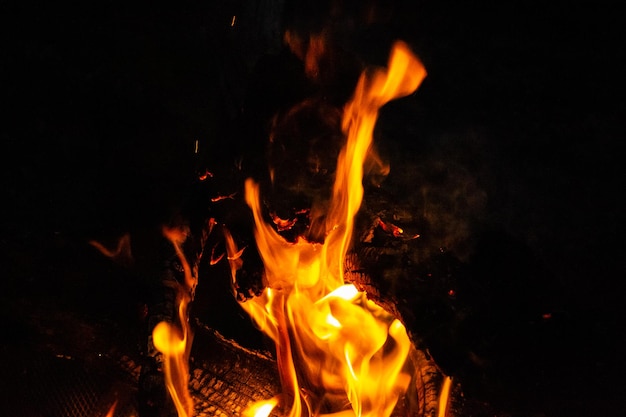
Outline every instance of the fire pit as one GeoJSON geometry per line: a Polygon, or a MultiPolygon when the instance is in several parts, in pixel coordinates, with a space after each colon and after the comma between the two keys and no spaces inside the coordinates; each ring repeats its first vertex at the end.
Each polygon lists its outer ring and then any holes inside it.
{"type": "MultiPolygon", "coordinates": [[[[343,276],[349,274],[357,285],[367,273],[358,268],[358,256],[353,256],[348,271],[345,257],[352,245],[354,221],[363,197],[363,166],[383,166],[371,147],[378,110],[390,100],[413,93],[426,74],[424,68],[405,43],[395,43],[387,70],[364,71],[351,101],[346,104],[341,128],[348,140],[341,146],[331,198],[315,204],[305,214],[307,235],[287,234],[302,218],[283,218],[272,212],[273,227],[266,224],[258,187],[251,178],[245,181],[245,199],[254,217],[255,243],[263,262],[258,292],[250,292],[249,281],[241,281],[241,271],[246,272],[244,250],[230,232],[230,224],[219,224],[213,216],[203,219],[200,230],[181,225],[163,227],[163,235],[171,247],[160,276],[162,287],[156,301],[148,300],[138,313],[139,321],[146,320],[148,349],[133,359],[128,344],[104,349],[95,342],[125,335],[90,333],[123,329],[106,329],[96,320],[85,320],[56,306],[51,314],[41,310],[26,316],[35,333],[46,334],[71,318],[81,330],[72,335],[80,340],[69,352],[54,347],[54,339],[44,342],[41,356],[55,358],[42,366],[42,374],[68,381],[69,388],[51,396],[59,405],[52,404],[46,395],[38,399],[32,413],[55,412],[65,415],[107,414],[173,415],[187,417],[201,413],[265,417],[276,411],[289,416],[344,415],[453,415],[448,396],[451,391],[450,379],[444,376],[429,356],[413,345],[402,322],[348,283],[343,276]],[[209,267],[226,262],[230,264],[233,294],[256,323],[275,344],[272,354],[246,349],[198,323],[195,327],[204,342],[191,356],[195,333],[190,322],[190,304],[194,302],[200,267],[206,252],[209,267]],[[213,230],[219,226],[226,240],[222,248],[210,242],[213,230]],[[115,377],[106,369],[116,363],[121,375],[115,377]],[[94,384],[112,386],[106,392],[93,389],[94,384]],[[137,378],[136,404],[130,383],[137,378]],[[278,378],[282,393],[275,389],[278,378]],[[230,374],[222,371],[229,368],[236,370],[230,374]],[[74,375],[79,368],[84,374],[74,375]]],[[[88,243],[114,264],[132,270],[134,260],[130,234],[126,234],[113,245],[93,240],[88,243]]],[[[400,227],[380,220],[375,224],[395,237],[404,237],[400,227]]],[[[211,197],[212,204],[235,199],[236,193],[211,197]]],[[[49,383],[44,380],[26,378],[34,390],[49,383]]],[[[207,170],[197,178],[203,182],[214,175],[207,170]]],[[[379,290],[379,301],[393,306],[379,290]]],[[[320,171],[319,160],[313,168],[320,171]]],[[[274,168],[269,168],[274,182],[274,168]]]]}
{"type": "MultiPolygon", "coordinates": [[[[245,199],[253,214],[255,245],[240,247],[230,231],[228,223],[220,226],[225,237],[226,253],[219,254],[218,244],[206,245],[219,222],[211,216],[195,234],[187,228],[165,228],[164,233],[173,246],[177,258],[170,262],[165,286],[174,292],[168,311],[153,328],[149,344],[158,368],[162,367],[167,388],[179,416],[194,415],[193,400],[188,388],[190,343],[193,335],[188,323],[188,306],[193,301],[198,283],[198,270],[205,253],[210,256],[209,265],[218,264],[226,254],[231,270],[233,293],[256,324],[275,344],[274,352],[283,393],[254,403],[242,412],[247,416],[267,416],[277,407],[283,415],[298,416],[349,414],[377,416],[392,415],[399,399],[413,386],[408,403],[421,404],[417,409],[404,411],[410,414],[433,413],[446,414],[450,384],[448,379],[440,380],[442,399],[433,403],[423,395],[432,396],[434,376],[425,384],[421,374],[426,360],[418,360],[419,354],[412,345],[403,324],[352,286],[345,283],[345,257],[352,245],[354,218],[359,210],[363,196],[363,166],[367,159],[378,161],[371,148],[375,123],[379,109],[390,100],[412,93],[426,76],[423,67],[403,42],[394,45],[387,70],[365,71],[359,81],[352,100],[346,104],[341,128],[347,138],[339,154],[331,196],[328,201],[316,202],[305,211],[305,219],[283,218],[271,211],[270,216],[273,227],[266,223],[267,211],[261,206],[260,187],[252,178],[245,181],[245,199]],[[251,292],[250,283],[241,281],[241,275],[247,273],[245,250],[249,252],[258,250],[262,263],[257,291],[251,292]],[[290,231],[299,221],[306,221],[303,234],[283,236],[281,232],[290,231]]],[[[274,172],[284,170],[283,166],[270,166],[270,182],[281,185],[274,172]]],[[[216,204],[233,197],[236,193],[210,198],[216,204]]],[[[397,226],[389,225],[397,238],[404,233],[397,226]]],[[[431,362],[428,373],[437,368],[431,362]]],[[[317,172],[320,168],[318,162],[312,168],[317,172]]],[[[308,185],[295,185],[296,191],[308,185]]]]}
{"type": "MultiPolygon", "coordinates": [[[[279,370],[275,343],[255,326],[240,305],[265,297],[264,256],[257,252],[253,230],[270,225],[290,245],[303,236],[312,247],[322,247],[328,234],[324,213],[329,208],[341,140],[342,111],[364,68],[384,67],[393,40],[405,39],[430,73],[417,93],[383,106],[374,133],[379,158],[367,159],[363,204],[354,219],[353,247],[345,255],[344,280],[405,326],[411,344],[403,373],[412,377],[393,414],[427,415],[438,408],[445,381],[451,382],[448,413],[474,417],[488,415],[611,416],[623,411],[622,296],[613,279],[623,275],[619,227],[624,219],[618,198],[623,176],[619,176],[622,100],[611,100],[618,84],[622,49],[609,41],[622,38],[616,13],[556,5],[506,4],[487,10],[471,5],[416,4],[412,2],[317,2],[277,0],[194,5],[192,9],[74,8],[52,5],[6,7],[6,101],[12,105],[2,129],[3,200],[8,211],[0,220],[0,258],[3,276],[1,389],[7,394],[0,407],[0,415],[177,415],[149,338],[160,321],[171,322],[170,335],[192,338],[187,357],[190,402],[196,415],[241,415],[250,404],[278,397],[277,414],[301,394],[303,403],[321,397],[308,371],[295,367],[297,376],[305,375],[304,391],[283,388],[290,380],[279,370]],[[161,229],[190,230],[182,247],[197,285],[188,300],[189,332],[179,331],[178,287],[192,291],[184,276],[185,267],[161,229]],[[253,222],[243,186],[250,176],[259,182],[262,221],[253,222]],[[234,237],[230,255],[223,243],[224,229],[234,237]],[[244,260],[233,276],[229,263],[244,260]],[[207,241],[200,231],[214,228],[207,241]],[[201,248],[202,264],[194,264],[201,248]]],[[[333,306],[343,303],[333,287],[327,300],[333,306]]],[[[368,304],[348,290],[349,304],[368,304]]],[[[385,355],[396,345],[385,341],[385,355]]],[[[326,330],[338,328],[331,317],[326,330]]]]}

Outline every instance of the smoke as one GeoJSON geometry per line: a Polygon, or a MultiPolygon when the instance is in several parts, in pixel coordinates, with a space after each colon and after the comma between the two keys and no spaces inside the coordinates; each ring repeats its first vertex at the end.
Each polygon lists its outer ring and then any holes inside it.
{"type": "Polygon", "coordinates": [[[467,167],[460,165],[455,161],[447,161],[443,158],[438,158],[425,164],[424,168],[428,173],[422,176],[422,181],[419,190],[422,205],[418,209],[427,223],[429,237],[437,246],[453,251],[461,258],[466,257],[471,249],[471,235],[476,224],[480,222],[486,204],[487,196],[485,191],[481,188],[473,174],[467,167]]]}
{"type": "MultiPolygon", "coordinates": [[[[487,219],[488,189],[485,179],[489,177],[483,133],[475,129],[462,129],[445,133],[433,134],[427,138],[391,142],[383,153],[389,158],[390,174],[382,185],[382,189],[395,197],[397,206],[396,213],[392,215],[400,224],[412,224],[411,233],[419,233],[422,248],[426,251],[421,254],[426,255],[434,251],[446,250],[452,252],[463,261],[471,254],[476,232],[483,227],[487,219]]],[[[378,142],[384,144],[389,137],[378,142]]]]}

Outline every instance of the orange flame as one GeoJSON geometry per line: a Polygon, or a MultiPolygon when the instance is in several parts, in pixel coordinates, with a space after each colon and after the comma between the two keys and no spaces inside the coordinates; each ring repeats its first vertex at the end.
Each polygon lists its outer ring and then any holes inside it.
{"type": "MultiPolygon", "coordinates": [[[[387,71],[381,70],[361,76],[353,98],[345,107],[343,128],[348,140],[339,157],[332,199],[326,221],[326,237],[323,243],[313,243],[301,238],[294,243],[287,242],[269,225],[264,222],[260,204],[259,187],[251,179],[245,183],[245,198],[254,215],[256,244],[264,261],[267,287],[261,296],[241,304],[265,333],[275,341],[278,367],[284,392],[280,401],[288,416],[295,417],[337,413],[348,415],[378,417],[389,416],[410,382],[410,376],[403,371],[410,345],[406,330],[400,322],[351,285],[344,285],[344,259],[351,243],[354,217],[359,209],[363,196],[363,165],[372,143],[372,136],[379,109],[388,101],[410,94],[416,90],[427,72],[405,43],[397,42],[392,50],[387,71]]],[[[241,265],[240,252],[228,233],[227,246],[233,279],[241,265]]],[[[267,416],[276,402],[253,405],[246,415],[267,416]]]]}
{"type": "Polygon", "coordinates": [[[181,328],[167,322],[160,322],[155,327],[152,335],[155,348],[163,354],[163,369],[165,377],[166,386],[176,408],[179,417],[191,417],[193,413],[193,401],[188,389],[189,377],[189,366],[188,361],[191,345],[191,332],[187,317],[187,307],[193,296],[197,282],[193,276],[189,265],[183,253],[181,246],[187,236],[183,230],[164,228],[163,233],[172,243],[183,268],[185,277],[184,288],[179,289],[179,299],[178,314],[181,328]]]}
{"type": "Polygon", "coordinates": [[[438,417],[446,417],[448,414],[450,392],[452,384],[452,378],[447,376],[446,376],[442,384],[438,404],[438,417]]]}
{"type": "Polygon", "coordinates": [[[118,400],[115,400],[114,402],[107,413],[105,417],[114,417],[114,415],[118,402],[118,400]]]}
{"type": "Polygon", "coordinates": [[[243,412],[243,417],[268,417],[273,409],[277,406],[279,401],[278,397],[275,397],[268,400],[260,401],[257,402],[252,405],[243,412]]]}
{"type": "Polygon", "coordinates": [[[99,251],[105,256],[122,265],[130,265],[133,261],[131,246],[130,234],[126,233],[118,239],[117,245],[114,249],[110,249],[100,242],[91,239],[88,243],[99,251]]]}

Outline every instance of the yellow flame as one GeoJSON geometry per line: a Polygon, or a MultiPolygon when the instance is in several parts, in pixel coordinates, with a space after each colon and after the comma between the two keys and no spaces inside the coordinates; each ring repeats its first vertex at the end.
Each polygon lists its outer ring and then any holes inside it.
{"type": "Polygon", "coordinates": [[[163,369],[166,386],[176,408],[179,417],[191,417],[193,413],[193,400],[188,390],[189,376],[189,366],[188,361],[191,345],[191,332],[187,317],[187,307],[195,291],[196,281],[180,246],[184,241],[187,235],[183,230],[164,228],[163,233],[172,243],[183,268],[185,279],[185,288],[180,288],[178,294],[179,298],[178,315],[180,327],[168,322],[160,322],[155,327],[152,334],[154,346],[163,356],[163,369]]]}
{"type": "Polygon", "coordinates": [[[443,381],[439,399],[438,404],[438,417],[446,417],[448,413],[448,408],[450,392],[452,381],[451,377],[446,376],[443,381]]]}
{"type": "Polygon", "coordinates": [[[114,417],[115,410],[117,406],[118,402],[118,400],[116,400],[112,405],[107,413],[105,417],[114,417]]]}
{"type": "MultiPolygon", "coordinates": [[[[389,101],[413,93],[427,73],[405,43],[394,44],[387,69],[361,75],[353,98],[345,107],[343,128],[348,140],[339,157],[332,199],[326,221],[326,237],[323,243],[313,243],[301,238],[294,243],[287,242],[263,220],[258,186],[251,179],[245,182],[245,198],[254,215],[256,243],[265,265],[266,290],[258,297],[241,304],[265,333],[275,341],[277,361],[283,389],[281,400],[288,416],[295,417],[332,413],[336,415],[380,417],[389,416],[410,382],[410,376],[403,371],[410,345],[404,326],[390,314],[370,300],[353,286],[344,284],[343,269],[345,257],[351,243],[354,217],[359,209],[363,196],[363,165],[371,145],[374,128],[380,107],[389,101]]],[[[233,280],[242,261],[236,255],[239,251],[232,238],[227,234],[227,246],[233,280]]],[[[266,407],[250,413],[256,417],[266,416],[266,407]]]]}
{"type": "Polygon", "coordinates": [[[242,415],[244,417],[268,417],[273,409],[277,406],[279,401],[277,396],[268,400],[260,401],[255,403],[245,410],[242,415]]]}

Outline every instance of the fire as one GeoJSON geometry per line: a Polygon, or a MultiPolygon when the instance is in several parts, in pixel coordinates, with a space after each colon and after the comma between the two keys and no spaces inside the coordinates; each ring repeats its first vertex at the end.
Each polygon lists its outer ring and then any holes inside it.
{"type": "Polygon", "coordinates": [[[191,333],[187,315],[187,307],[192,298],[197,283],[192,273],[190,266],[185,257],[180,245],[184,242],[186,235],[183,230],[164,228],[163,233],[173,244],[184,271],[185,278],[184,287],[179,290],[179,297],[178,312],[180,328],[172,323],[164,322],[158,323],[153,330],[152,338],[155,348],[163,354],[163,370],[165,377],[166,386],[176,408],[179,417],[191,417],[193,413],[193,401],[188,389],[189,373],[189,365],[188,361],[191,345],[191,333]]]}
{"type": "Polygon", "coordinates": [[[443,381],[440,394],[439,402],[438,417],[445,417],[447,416],[451,386],[452,386],[452,381],[451,377],[446,376],[443,381]]]}
{"type": "Polygon", "coordinates": [[[255,403],[245,410],[243,414],[244,417],[268,417],[273,409],[277,406],[279,401],[277,396],[268,400],[263,401],[259,401],[255,403]]]}
{"type": "MultiPolygon", "coordinates": [[[[241,304],[265,333],[275,341],[278,367],[284,392],[280,399],[252,405],[246,415],[258,417],[269,415],[272,408],[278,405],[291,417],[329,415],[382,417],[390,415],[398,400],[408,387],[411,376],[403,370],[411,346],[404,325],[353,286],[344,284],[344,260],[351,243],[354,217],[360,208],[363,196],[363,166],[371,146],[373,133],[379,110],[386,102],[413,93],[427,74],[424,68],[405,43],[397,42],[392,49],[387,70],[381,69],[361,76],[352,99],[345,107],[342,127],[347,137],[347,143],[339,155],[332,199],[326,218],[324,243],[316,243],[300,238],[294,243],[286,242],[262,217],[259,186],[249,179],[245,185],[245,198],[253,213],[257,246],[264,262],[267,286],[262,295],[241,304]]],[[[233,278],[241,266],[240,251],[227,233],[228,252],[233,278]]]]}
{"type": "Polygon", "coordinates": [[[118,239],[117,245],[114,249],[110,249],[100,242],[91,239],[88,243],[92,246],[98,250],[105,256],[122,265],[129,265],[133,263],[133,258],[131,248],[130,234],[126,233],[118,239]]]}
{"type": "Polygon", "coordinates": [[[114,415],[117,405],[118,401],[116,399],[112,405],[106,415],[106,417],[114,417],[114,415]]]}

